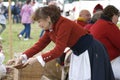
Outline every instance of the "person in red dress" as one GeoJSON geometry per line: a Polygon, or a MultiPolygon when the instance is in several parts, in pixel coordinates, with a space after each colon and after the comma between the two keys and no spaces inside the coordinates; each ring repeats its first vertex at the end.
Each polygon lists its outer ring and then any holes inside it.
{"type": "MultiPolygon", "coordinates": [[[[18,69],[20,69],[26,67],[27,65],[31,65],[36,62],[38,62],[44,67],[46,63],[61,56],[63,53],[66,47],[69,47],[72,51],[70,62],[69,76],[69,80],[115,80],[114,77],[109,59],[106,51],[103,45],[98,41],[93,38],[92,35],[89,34],[88,31],[83,28],[73,21],[61,16],[59,8],[54,5],[52,5],[48,6],[42,7],[36,10],[32,18],[33,20],[38,22],[39,26],[40,27],[44,29],[45,31],[44,35],[30,48],[23,52],[21,56],[16,59],[14,67],[18,69]],[[36,57],[31,57],[34,55],[43,50],[52,40],[55,44],[55,47],[51,50],[40,55],[36,57]]],[[[11,61],[8,61],[8,63],[11,63],[11,61]]]]}
{"type": "Polygon", "coordinates": [[[108,6],[104,8],[103,13],[101,16],[102,17],[98,20],[97,21],[90,29],[91,34],[98,40],[102,42],[106,48],[108,52],[108,54],[110,58],[112,64],[113,70],[114,73],[116,78],[120,79],[120,68],[119,70],[120,65],[119,60],[120,62],[120,31],[117,25],[118,20],[119,16],[119,10],[115,7],[112,5],[108,5],[108,6]]]}

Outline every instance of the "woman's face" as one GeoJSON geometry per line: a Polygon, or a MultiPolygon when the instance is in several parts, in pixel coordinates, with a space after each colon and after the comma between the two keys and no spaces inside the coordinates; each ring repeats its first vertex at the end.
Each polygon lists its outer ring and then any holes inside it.
{"type": "Polygon", "coordinates": [[[39,27],[43,29],[44,30],[49,30],[51,25],[51,20],[49,16],[48,18],[44,19],[39,19],[38,21],[39,27]]]}
{"type": "Polygon", "coordinates": [[[116,24],[117,24],[119,16],[117,15],[113,15],[112,20],[113,23],[116,24]]]}

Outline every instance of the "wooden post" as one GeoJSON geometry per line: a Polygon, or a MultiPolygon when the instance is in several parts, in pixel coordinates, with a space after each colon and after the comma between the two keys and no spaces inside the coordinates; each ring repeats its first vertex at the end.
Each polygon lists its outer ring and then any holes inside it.
{"type": "Polygon", "coordinates": [[[10,58],[13,58],[13,54],[12,43],[12,23],[11,10],[11,0],[9,0],[9,8],[8,13],[9,11],[8,15],[9,21],[9,45],[10,49],[9,47],[10,51],[9,50],[10,53],[10,58]]]}

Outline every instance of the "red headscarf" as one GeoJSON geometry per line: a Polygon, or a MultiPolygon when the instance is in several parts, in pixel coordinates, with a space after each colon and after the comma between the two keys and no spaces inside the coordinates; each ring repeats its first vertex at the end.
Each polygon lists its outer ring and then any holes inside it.
{"type": "Polygon", "coordinates": [[[97,4],[94,8],[93,13],[97,12],[95,11],[103,10],[103,6],[101,4],[97,4]]]}

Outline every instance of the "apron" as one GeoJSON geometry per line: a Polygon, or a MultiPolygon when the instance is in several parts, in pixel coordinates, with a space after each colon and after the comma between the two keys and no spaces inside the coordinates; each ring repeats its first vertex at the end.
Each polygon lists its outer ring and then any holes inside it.
{"type": "Polygon", "coordinates": [[[120,80],[120,56],[111,61],[111,63],[114,75],[116,79],[120,80]]]}
{"type": "Polygon", "coordinates": [[[69,73],[69,80],[91,80],[91,71],[89,58],[88,51],[87,49],[86,51],[81,54],[82,55],[77,56],[73,54],[71,54],[70,66],[69,73]]]}

